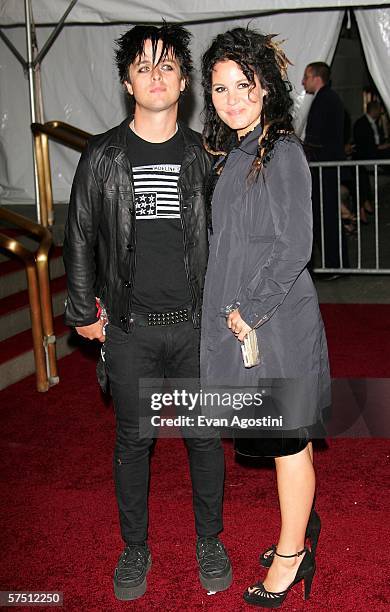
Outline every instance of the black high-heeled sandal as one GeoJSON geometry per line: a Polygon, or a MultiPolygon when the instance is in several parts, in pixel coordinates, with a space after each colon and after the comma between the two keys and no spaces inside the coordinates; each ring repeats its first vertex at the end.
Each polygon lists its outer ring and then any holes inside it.
{"type": "Polygon", "coordinates": [[[257,583],[247,589],[243,595],[244,600],[249,604],[259,606],[265,608],[279,608],[283,603],[292,587],[303,580],[304,582],[304,599],[307,600],[310,595],[312,583],[316,567],[315,564],[315,559],[311,551],[306,548],[292,555],[281,555],[275,550],[274,555],[286,558],[298,557],[305,553],[305,555],[297,571],[293,581],[283,592],[275,592],[267,591],[262,582],[257,583]]]}
{"type": "MultiPolygon", "coordinates": [[[[321,529],[321,521],[319,516],[313,507],[310,515],[306,531],[305,537],[305,541],[310,539],[310,549],[315,557],[319,537],[321,529]]],[[[276,549],[276,545],[272,543],[272,546],[268,548],[260,554],[259,559],[260,564],[264,567],[268,568],[271,566],[276,549]]]]}

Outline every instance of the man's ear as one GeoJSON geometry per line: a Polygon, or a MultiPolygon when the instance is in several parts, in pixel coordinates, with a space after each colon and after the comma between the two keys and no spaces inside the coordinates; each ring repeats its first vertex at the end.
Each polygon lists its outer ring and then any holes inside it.
{"type": "Polygon", "coordinates": [[[124,81],[125,88],[126,88],[130,96],[131,95],[132,97],[133,93],[133,89],[131,83],[128,81],[124,81]]]}

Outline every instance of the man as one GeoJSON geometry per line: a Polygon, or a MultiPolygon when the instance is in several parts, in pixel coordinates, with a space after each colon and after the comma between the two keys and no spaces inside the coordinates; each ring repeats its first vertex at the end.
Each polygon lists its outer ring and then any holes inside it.
{"type": "MultiPolygon", "coordinates": [[[[306,93],[314,96],[308,115],[305,137],[305,148],[309,161],[314,162],[336,161],[344,159],[344,107],[339,97],[330,85],[330,68],[325,62],[315,62],[309,64],[305,70],[302,82],[306,93]]],[[[338,195],[337,173],[335,168],[323,168],[322,173],[322,189],[323,195],[325,268],[339,268],[341,264],[339,253],[338,195]]],[[[314,240],[321,250],[320,182],[318,168],[312,168],[312,182],[313,222],[314,240]]],[[[342,234],[342,248],[343,266],[348,268],[348,256],[343,232],[342,234]]],[[[332,275],[327,278],[332,279],[336,277],[332,275]]]]}
{"type": "MultiPolygon", "coordinates": [[[[131,600],[142,596],[146,589],[146,575],[152,562],[147,542],[149,459],[152,437],[139,436],[139,380],[154,378],[198,378],[199,328],[202,290],[207,259],[207,237],[204,195],[209,163],[199,135],[177,121],[179,96],[187,87],[192,66],[189,48],[190,34],[180,26],[165,24],[161,27],[135,26],[117,41],[116,61],[121,81],[134,100],[134,116],[102,135],[92,137],[80,161],[73,184],[64,247],[64,256],[68,280],[67,321],[83,337],[104,342],[104,318],[96,321],[95,295],[99,298],[108,318],[104,354],[116,414],[117,432],[114,459],[114,475],[121,530],[125,545],[114,574],[114,591],[118,599],[131,600]]],[[[219,436],[186,438],[193,489],[193,501],[197,536],[196,553],[202,587],[218,592],[229,587],[232,580],[231,564],[223,545],[217,537],[222,528],[222,505],[224,470],[223,451],[219,436]]]]}
{"type": "MultiPolygon", "coordinates": [[[[354,158],[360,160],[369,160],[388,159],[390,156],[390,143],[384,142],[383,132],[378,124],[378,120],[381,114],[381,104],[377,101],[370,101],[367,105],[366,113],[356,121],[353,128],[353,132],[355,147],[355,151],[354,158]]],[[[368,170],[366,166],[359,166],[359,172],[360,204],[361,204],[360,215],[362,221],[367,223],[366,211],[371,214],[374,212],[372,202],[372,192],[368,170]]],[[[390,170],[390,166],[382,166],[382,171],[387,172],[390,170]]]]}
{"type": "Polygon", "coordinates": [[[353,131],[356,150],[356,158],[361,160],[370,159],[389,159],[390,143],[384,142],[383,134],[377,122],[381,114],[381,104],[377,101],[370,101],[367,105],[366,113],[355,122],[353,131]]]}
{"type": "MultiPolygon", "coordinates": [[[[366,113],[356,121],[353,127],[353,135],[355,147],[354,154],[354,158],[360,160],[379,159],[386,150],[382,150],[381,137],[377,120],[379,119],[381,110],[379,102],[372,101],[367,104],[366,113]]],[[[359,194],[361,207],[360,212],[361,219],[364,223],[368,223],[366,213],[373,214],[372,197],[372,192],[368,170],[365,166],[359,166],[359,194]]]]}

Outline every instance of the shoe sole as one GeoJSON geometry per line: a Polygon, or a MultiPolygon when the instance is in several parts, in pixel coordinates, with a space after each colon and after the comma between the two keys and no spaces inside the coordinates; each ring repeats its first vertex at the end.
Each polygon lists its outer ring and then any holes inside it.
{"type": "Polygon", "coordinates": [[[214,578],[206,577],[199,571],[199,576],[200,582],[203,588],[208,591],[216,592],[220,592],[226,590],[231,586],[232,582],[232,569],[231,566],[226,576],[218,577],[214,578]]]}
{"type": "Polygon", "coordinates": [[[123,601],[129,601],[137,599],[143,596],[146,592],[147,584],[146,576],[150,569],[152,564],[151,559],[147,565],[145,578],[140,584],[132,587],[120,587],[115,584],[115,577],[113,581],[114,587],[114,593],[117,599],[123,601]]]}

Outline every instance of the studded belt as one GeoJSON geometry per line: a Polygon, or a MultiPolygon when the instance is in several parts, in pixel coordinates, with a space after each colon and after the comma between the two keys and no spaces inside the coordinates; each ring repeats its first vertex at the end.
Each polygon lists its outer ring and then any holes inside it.
{"type": "Polygon", "coordinates": [[[143,314],[135,313],[131,313],[130,323],[140,326],[163,326],[181,323],[189,320],[190,314],[190,308],[184,308],[179,310],[166,312],[164,313],[154,312],[143,314]]]}

